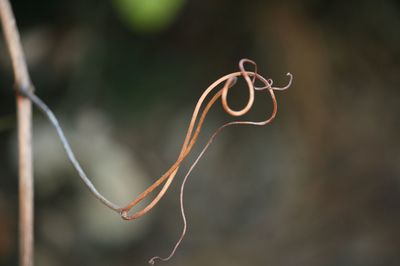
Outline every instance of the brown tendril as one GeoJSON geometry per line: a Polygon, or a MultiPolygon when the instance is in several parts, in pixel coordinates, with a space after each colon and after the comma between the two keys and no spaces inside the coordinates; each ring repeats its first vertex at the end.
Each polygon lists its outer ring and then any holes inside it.
{"type": "MultiPolygon", "coordinates": [[[[248,103],[251,102],[250,108],[251,108],[254,100],[254,90],[263,90],[267,89],[271,97],[273,105],[273,109],[271,115],[265,120],[257,122],[251,121],[233,121],[225,124],[218,128],[210,138],[205,146],[194,162],[185,176],[181,185],[180,192],[180,206],[183,223],[183,226],[181,234],[175,245],[169,255],[165,258],[157,256],[154,257],[149,260],[149,264],[153,265],[156,260],[168,261],[169,259],[173,257],[177,249],[185,236],[187,229],[187,221],[184,208],[184,190],[186,182],[190,174],[201,158],[219,133],[225,128],[232,125],[244,124],[261,126],[270,123],[275,118],[277,111],[277,103],[274,90],[284,90],[290,87],[293,77],[290,73],[286,74],[290,77],[290,79],[287,85],[283,87],[272,87],[272,79],[266,79],[256,73],[257,66],[253,61],[246,59],[242,59],[239,64],[240,72],[232,73],[223,77],[211,85],[204,93],[208,93],[216,86],[225,81],[223,88],[216,93],[203,112],[199,122],[200,128],[206,114],[211,106],[215,102],[215,98],[221,97],[223,107],[226,112],[234,116],[242,116],[248,112],[247,108],[248,104],[242,109],[238,111],[234,111],[230,109],[227,100],[227,94],[230,88],[234,85],[237,75],[242,76],[246,81],[249,88],[249,96],[248,103]],[[245,71],[244,64],[247,62],[254,64],[255,68],[254,72],[245,71]],[[262,87],[256,88],[254,85],[257,78],[265,85],[262,87]],[[250,75],[253,78],[250,80],[250,75]]],[[[198,102],[202,103],[202,97],[198,102]]],[[[192,119],[196,118],[195,114],[192,119]]]]}
{"type": "Polygon", "coordinates": [[[181,212],[183,220],[183,229],[180,237],[169,256],[165,258],[158,257],[154,257],[148,262],[153,265],[156,259],[165,261],[171,258],[182,241],[187,229],[187,223],[184,211],[183,196],[185,184],[190,173],[208,148],[216,136],[226,127],[239,124],[256,125],[260,126],[268,124],[275,118],[277,111],[277,103],[274,90],[284,90],[290,87],[293,77],[290,73],[286,74],[291,78],[285,87],[272,87],[272,80],[266,79],[257,73],[257,66],[254,61],[247,59],[242,59],[239,63],[239,67],[240,71],[229,74],[222,77],[210,85],[204,92],[199,99],[192,116],[183,145],[178,158],[174,164],[156,181],[135,199],[128,204],[121,211],[122,218],[128,220],[137,219],[152,209],[164,195],[172,182],[178,171],[181,164],[190,152],[196,142],[207,114],[215,102],[221,97],[223,109],[229,114],[233,116],[242,116],[248,113],[254,103],[254,90],[258,91],[267,90],[272,99],[273,107],[271,115],[265,120],[256,122],[252,121],[235,121],[227,123],[216,130],[207,143],[204,148],[190,168],[183,181],[180,192],[180,198],[181,212]],[[234,86],[238,77],[242,77],[246,80],[249,96],[246,106],[239,110],[232,110],[229,105],[227,98],[229,90],[234,86]],[[158,187],[163,183],[165,183],[155,198],[141,210],[129,216],[128,212],[158,187]],[[201,108],[205,100],[210,93],[222,83],[224,83],[223,87],[217,91],[204,108],[200,115],[199,120],[198,118],[201,108]],[[246,71],[244,64],[249,63],[255,66],[254,72],[246,71]],[[260,81],[265,85],[262,87],[255,87],[256,80],[260,81]],[[193,131],[197,120],[197,128],[193,131]]]}
{"type": "Polygon", "coordinates": [[[273,111],[271,117],[264,121],[257,122],[247,121],[238,121],[227,123],[223,127],[230,125],[239,124],[264,125],[272,121],[276,114],[277,110],[277,103],[273,90],[286,90],[291,84],[293,77],[290,73],[286,74],[290,77],[289,84],[282,88],[272,87],[272,80],[267,80],[256,72],[257,66],[254,61],[247,59],[242,59],[239,63],[240,71],[228,74],[222,77],[210,85],[203,93],[198,101],[192,116],[183,145],[178,158],[174,164],[157,180],[136,198],[121,209],[121,217],[126,220],[131,220],[136,219],[144,215],[154,207],[164,195],[172,182],[178,171],[181,164],[190,152],[196,142],[207,114],[218,98],[221,97],[223,109],[232,116],[242,116],[249,112],[254,103],[254,91],[267,89],[273,101],[273,111]],[[237,77],[243,77],[246,81],[249,94],[248,102],[244,108],[236,111],[231,109],[227,100],[228,91],[235,83],[237,77]],[[155,198],[147,205],[142,209],[129,216],[128,212],[163,183],[165,183],[155,198]],[[203,110],[197,123],[197,128],[193,131],[201,108],[208,95],[222,83],[225,85],[213,95],[203,110]],[[247,71],[244,66],[245,63],[249,63],[255,66],[254,72],[247,71]],[[257,79],[261,81],[265,86],[257,88],[253,85],[257,79]]]}
{"type": "Polygon", "coordinates": [[[188,155],[196,142],[207,114],[216,101],[221,97],[222,108],[229,114],[236,117],[245,115],[250,111],[254,103],[255,91],[260,91],[267,90],[271,98],[273,105],[272,113],[266,120],[260,121],[234,121],[224,124],[216,130],[194,162],[185,176],[181,186],[180,195],[180,200],[181,212],[183,220],[183,229],[180,237],[169,256],[165,258],[157,257],[152,258],[149,263],[154,264],[156,259],[167,261],[172,257],[182,240],[187,230],[187,223],[184,210],[183,197],[185,184],[191,172],[218,134],[225,128],[232,125],[253,125],[260,126],[268,124],[275,118],[277,111],[277,103],[274,91],[276,90],[280,91],[285,90],[290,87],[293,79],[292,74],[287,73],[290,79],[287,85],[283,87],[272,87],[273,81],[270,79],[266,79],[257,73],[257,66],[254,61],[247,59],[242,59],[239,63],[239,67],[240,71],[231,73],[220,78],[210,85],[203,93],[199,99],[192,115],[184,142],[177,160],[163,175],[132,201],[124,207],[120,207],[109,200],[99,192],[90,180],[82,168],[73,151],[56,117],[52,111],[34,92],[18,88],[17,89],[20,94],[30,99],[46,116],[51,124],[54,126],[68,158],[78,173],[81,179],[92,194],[103,204],[109,208],[119,213],[123,219],[128,220],[136,219],[142,216],[151,210],[165,194],[177,173],[182,162],[188,155]],[[231,110],[227,99],[229,91],[235,84],[239,77],[243,77],[247,85],[248,93],[248,100],[245,106],[239,110],[231,110]],[[141,201],[162,184],[164,184],[154,199],[142,209],[130,215],[129,212],[141,201]],[[203,108],[203,104],[212,92],[223,83],[222,88],[218,89],[203,108]],[[254,71],[249,71],[245,69],[245,64],[250,64],[254,66],[254,71]],[[265,86],[259,87],[254,86],[257,79],[265,86]]]}

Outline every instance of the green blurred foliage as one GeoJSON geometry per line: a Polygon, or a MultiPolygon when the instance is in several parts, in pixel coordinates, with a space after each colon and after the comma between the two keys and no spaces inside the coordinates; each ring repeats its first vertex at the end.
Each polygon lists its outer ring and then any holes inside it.
{"type": "Polygon", "coordinates": [[[143,32],[159,32],[168,27],[176,18],[184,3],[184,0],[114,0],[113,2],[116,10],[117,10],[121,19],[130,27],[136,31],[143,32]]]}

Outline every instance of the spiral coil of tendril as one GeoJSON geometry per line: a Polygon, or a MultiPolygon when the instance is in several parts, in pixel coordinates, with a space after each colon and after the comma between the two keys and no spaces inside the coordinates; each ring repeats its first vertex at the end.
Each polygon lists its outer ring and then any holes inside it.
{"type": "Polygon", "coordinates": [[[204,92],[200,98],[195,108],[179,158],[165,174],[123,210],[122,215],[124,219],[134,219],[139,217],[144,214],[154,206],[164,194],[178,170],[181,163],[188,154],[196,141],[205,118],[209,110],[218,98],[221,97],[222,107],[231,116],[239,117],[248,113],[252,108],[254,103],[255,91],[260,91],[267,90],[271,97],[273,105],[273,109],[271,115],[265,120],[257,122],[253,121],[234,121],[224,124],[216,130],[194,162],[185,176],[181,185],[180,192],[180,206],[183,223],[183,227],[180,236],[172,250],[167,257],[161,257],[157,256],[153,257],[149,260],[149,264],[153,265],[156,260],[167,261],[172,258],[183,239],[187,230],[187,221],[184,208],[184,200],[183,200],[185,184],[191,172],[217,135],[225,128],[232,125],[243,124],[261,126],[269,123],[275,118],[277,111],[277,103],[274,90],[285,90],[290,87],[293,79],[292,73],[286,73],[290,78],[288,84],[283,87],[272,87],[272,79],[266,79],[257,73],[257,66],[254,61],[247,59],[242,59],[239,63],[240,72],[235,72],[222,77],[209,86],[204,92]],[[248,90],[248,100],[246,105],[240,110],[234,110],[230,107],[227,99],[229,91],[236,83],[238,77],[243,77],[246,82],[248,90]],[[126,211],[136,204],[155,188],[161,184],[165,179],[167,180],[160,192],[156,197],[147,207],[131,216],[127,216],[126,211]],[[195,132],[192,134],[193,129],[199,113],[200,108],[208,95],[217,87],[224,82],[223,87],[215,93],[206,106],[200,116],[195,132]],[[252,72],[245,69],[245,62],[254,65],[254,71],[252,72]],[[256,87],[254,83],[258,80],[262,82],[263,87],[256,87]]]}
{"type": "Polygon", "coordinates": [[[242,59],[239,63],[239,67],[240,71],[231,73],[220,78],[210,85],[203,93],[199,99],[194,110],[179,156],[175,163],[157,180],[142,193],[124,207],[120,207],[115,204],[102,195],[96,188],[87,176],[74,154],[68,141],[56,117],[50,108],[32,91],[19,88],[18,92],[32,101],[47,117],[56,130],[68,158],[78,173],[81,179],[89,190],[101,203],[120,214],[123,219],[128,220],[136,219],[144,215],[154,207],[165,194],[177,173],[182,162],[188,156],[198,137],[207,114],[216,101],[221,98],[222,107],[230,116],[239,117],[245,115],[252,109],[254,103],[255,91],[267,91],[271,97],[273,105],[273,111],[267,119],[260,121],[234,121],[224,124],[216,130],[194,162],[185,176],[182,183],[180,193],[180,203],[183,222],[183,229],[180,237],[169,256],[165,258],[158,257],[154,257],[148,262],[153,265],[156,259],[165,261],[171,259],[186,233],[187,225],[184,209],[183,198],[185,184],[189,175],[202,156],[208,148],[216,136],[225,128],[232,125],[253,125],[260,126],[268,124],[275,118],[277,111],[277,101],[274,92],[276,90],[280,91],[289,88],[292,82],[293,78],[292,74],[287,73],[290,79],[287,85],[283,87],[272,87],[273,80],[265,78],[257,73],[257,66],[254,61],[247,59],[242,59]],[[234,110],[230,107],[227,99],[229,91],[235,84],[239,77],[243,77],[247,85],[248,93],[248,100],[245,106],[239,110],[234,110]],[[165,183],[154,199],[142,209],[130,215],[129,212],[139,203],[163,183],[165,183]],[[208,96],[223,83],[223,87],[216,91],[204,108],[203,104],[208,96]],[[245,69],[245,64],[250,64],[254,66],[254,71],[249,71],[245,69]],[[262,82],[263,86],[259,87],[254,86],[256,81],[262,82]]]}
{"type": "Polygon", "coordinates": [[[206,116],[210,109],[220,96],[223,108],[229,115],[237,117],[247,114],[251,109],[254,103],[255,91],[261,91],[266,90],[270,94],[273,105],[273,110],[270,116],[265,120],[257,122],[251,121],[235,121],[227,123],[220,127],[216,132],[220,132],[225,127],[236,124],[261,125],[265,125],[269,123],[275,118],[277,111],[277,101],[274,92],[276,90],[284,90],[290,87],[293,79],[292,73],[286,73],[290,78],[288,84],[283,87],[272,87],[272,81],[265,78],[257,73],[257,66],[254,61],[247,59],[242,59],[239,63],[239,72],[231,73],[222,77],[210,85],[203,93],[199,99],[192,116],[184,142],[179,156],[175,163],[156,181],[136,198],[120,210],[122,218],[128,220],[136,219],[144,215],[155,206],[164,195],[178,171],[181,164],[190,152],[196,141],[200,132],[206,116]],[[243,77],[246,82],[248,90],[248,102],[241,110],[233,110],[229,105],[227,98],[229,91],[236,83],[238,77],[243,77]],[[131,215],[128,214],[129,211],[151,193],[155,189],[164,183],[164,185],[157,195],[147,206],[131,215]],[[210,93],[223,83],[223,87],[217,91],[211,99],[207,103],[199,117],[200,110],[205,100],[210,93]],[[248,71],[244,68],[246,63],[254,65],[254,71],[248,71]],[[254,86],[257,79],[265,86],[259,87],[254,86]],[[197,126],[195,130],[193,129],[197,121],[197,126]]]}

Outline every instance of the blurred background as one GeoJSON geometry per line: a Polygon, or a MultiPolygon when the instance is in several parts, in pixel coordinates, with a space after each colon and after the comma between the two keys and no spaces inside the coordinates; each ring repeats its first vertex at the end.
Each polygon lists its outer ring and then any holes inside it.
{"type": "MultiPolygon", "coordinates": [[[[237,70],[237,63],[242,57],[256,60],[262,75],[273,79],[276,86],[287,84],[286,72],[294,73],[294,83],[288,91],[277,93],[279,108],[277,119],[266,127],[231,127],[218,137],[193,172],[186,188],[185,201],[189,230],[175,257],[163,265],[271,265],[276,266],[313,265],[400,265],[400,65],[400,5],[398,1],[324,1],[320,0],[282,1],[185,0],[37,1],[11,0],[18,23],[32,78],[38,94],[56,113],[79,159],[98,189],[113,201],[123,204],[131,200],[161,175],[177,158],[194,105],[204,89],[220,76],[237,70]]],[[[166,196],[150,214],[138,220],[127,222],[97,202],[83,185],[69,163],[53,129],[38,110],[34,108],[35,224],[35,265],[146,265],[150,256],[167,256],[181,232],[178,189],[184,174],[212,132],[220,125],[230,120],[218,104],[209,115],[195,150],[185,163],[166,196]]],[[[4,40],[0,37],[0,265],[18,265],[16,125],[15,100],[12,71],[4,40]]],[[[257,93],[256,107],[249,118],[260,120],[271,112],[270,98],[257,93]]],[[[244,84],[239,82],[228,99],[237,99],[233,106],[237,108],[243,105],[247,96],[244,84]]]]}

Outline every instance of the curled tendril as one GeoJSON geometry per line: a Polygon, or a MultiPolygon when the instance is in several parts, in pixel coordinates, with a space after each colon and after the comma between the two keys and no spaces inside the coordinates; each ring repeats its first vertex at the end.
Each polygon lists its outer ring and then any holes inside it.
{"type": "Polygon", "coordinates": [[[257,66],[254,61],[247,59],[242,59],[239,63],[239,72],[231,73],[222,77],[210,85],[203,93],[199,99],[193,113],[184,142],[177,160],[164,174],[136,198],[120,210],[121,215],[123,219],[128,220],[136,219],[144,215],[154,207],[164,195],[177,173],[181,164],[190,152],[198,137],[207,114],[215,102],[221,97],[223,109],[229,114],[236,117],[246,115],[250,110],[254,103],[254,94],[255,90],[267,90],[271,97],[273,104],[273,111],[269,118],[265,120],[257,122],[251,121],[234,121],[226,124],[216,131],[217,132],[230,125],[237,124],[262,125],[270,123],[275,117],[277,110],[277,103],[274,90],[284,90],[290,87],[293,77],[290,73],[286,74],[291,78],[286,86],[281,88],[277,87],[272,87],[272,80],[266,79],[257,73],[257,66]],[[236,111],[231,109],[228,102],[227,97],[229,90],[235,84],[238,77],[243,77],[246,82],[249,95],[247,103],[242,109],[236,111]],[[153,200],[142,209],[130,215],[129,211],[163,183],[164,184],[159,192],[153,200]],[[224,84],[222,88],[216,91],[214,96],[208,101],[200,115],[200,110],[207,97],[221,84],[224,84]],[[254,72],[245,70],[245,62],[254,65],[254,72]],[[261,87],[255,87],[254,84],[258,80],[265,86],[261,87]],[[195,127],[197,121],[197,126],[195,127]]]}
{"type": "Polygon", "coordinates": [[[181,211],[183,222],[183,229],[180,237],[168,257],[164,258],[156,256],[150,259],[149,263],[153,265],[156,260],[167,261],[172,257],[183,239],[187,229],[187,222],[184,210],[183,197],[185,184],[190,173],[218,134],[226,127],[239,124],[256,125],[260,126],[268,124],[275,118],[277,111],[277,103],[274,90],[282,91],[290,87],[293,79],[292,74],[288,73],[289,81],[287,85],[283,87],[272,87],[272,79],[266,79],[257,73],[257,66],[254,61],[247,59],[242,59],[239,63],[239,67],[240,71],[229,74],[222,77],[209,86],[200,97],[193,113],[185,139],[179,156],[175,163],[156,181],[147,189],[120,211],[122,218],[128,220],[139,218],[153,208],[164,195],[177,173],[182,162],[190,152],[198,137],[207,114],[215,102],[221,97],[222,107],[229,114],[236,117],[242,116],[248,113],[251,109],[254,103],[254,97],[255,91],[267,90],[272,99],[273,107],[271,115],[266,119],[262,121],[233,121],[223,125],[215,131],[202,151],[190,168],[183,181],[180,192],[180,199],[181,211]],[[243,77],[247,83],[248,95],[248,100],[246,106],[239,110],[232,110],[229,105],[227,98],[229,90],[235,85],[238,77],[243,77]],[[128,212],[141,201],[151,192],[162,184],[165,183],[153,201],[141,210],[129,216],[128,212]],[[205,106],[199,117],[200,110],[206,98],[221,84],[223,84],[222,88],[216,91],[214,95],[205,106]],[[250,63],[255,67],[253,72],[245,70],[245,63],[250,63]],[[265,86],[259,87],[255,87],[256,80],[259,80],[265,86]],[[197,120],[197,127],[194,129],[197,120]]]}
{"type": "Polygon", "coordinates": [[[184,189],[188,177],[200,159],[218,134],[225,128],[232,125],[253,125],[260,126],[268,124],[275,118],[277,111],[277,102],[274,91],[280,91],[285,90],[290,87],[293,79],[292,74],[288,73],[289,81],[287,85],[283,87],[272,87],[273,81],[265,78],[257,73],[257,65],[254,61],[247,59],[242,59],[239,63],[239,71],[231,73],[220,78],[210,85],[203,93],[199,99],[194,110],[180,153],[176,161],[163,175],[133,200],[124,207],[120,207],[109,200],[100,193],[89,179],[76,158],[64,133],[56,117],[49,107],[34,93],[28,90],[18,89],[20,94],[30,99],[47,117],[56,130],[68,158],[89,190],[101,203],[120,214],[123,219],[128,220],[136,219],[142,216],[151,210],[165,194],[177,173],[182,162],[188,155],[196,142],[207,114],[216,101],[221,98],[222,107],[230,116],[239,117],[245,115],[250,111],[254,103],[255,91],[267,91],[271,97],[273,105],[272,113],[265,120],[259,121],[234,121],[224,124],[216,130],[194,162],[185,176],[181,186],[180,195],[180,203],[183,222],[183,229],[181,235],[169,256],[165,258],[158,257],[154,257],[148,262],[153,265],[156,260],[169,260],[174,254],[185,234],[187,229],[187,222],[184,210],[184,205],[183,201],[184,189]],[[234,110],[230,107],[227,99],[229,91],[236,83],[239,77],[243,77],[247,85],[248,95],[248,100],[245,106],[239,110],[234,110]],[[128,213],[140,202],[161,185],[161,189],[152,201],[142,209],[131,214],[128,213]],[[251,64],[254,68],[253,72],[245,69],[245,64],[251,64]],[[215,93],[203,108],[203,104],[211,93],[215,93]],[[261,87],[255,87],[255,81],[259,81],[264,85],[261,87]],[[223,88],[217,89],[221,84],[223,88]]]}

